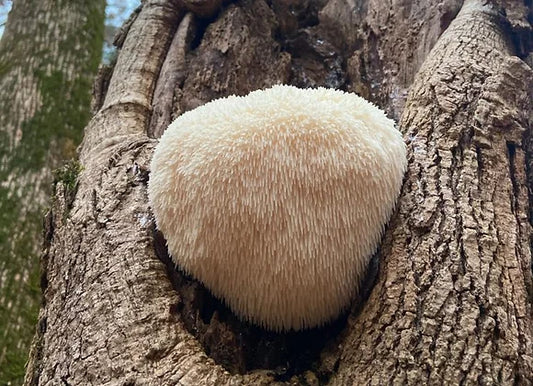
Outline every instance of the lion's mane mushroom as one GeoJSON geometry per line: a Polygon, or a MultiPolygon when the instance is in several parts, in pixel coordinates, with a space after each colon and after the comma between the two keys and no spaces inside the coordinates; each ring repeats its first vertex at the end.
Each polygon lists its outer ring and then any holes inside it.
{"type": "Polygon", "coordinates": [[[376,249],[399,194],[406,165],[406,149],[400,133],[381,110],[357,95],[329,89],[300,89],[290,86],[275,86],[269,89],[256,91],[244,97],[231,96],[208,103],[182,115],[168,127],[154,152],[149,185],[149,197],[157,225],[167,240],[169,253],[176,264],[201,282],[242,318],[276,331],[307,328],[321,325],[338,316],[356,295],[370,258],[376,249]]]}

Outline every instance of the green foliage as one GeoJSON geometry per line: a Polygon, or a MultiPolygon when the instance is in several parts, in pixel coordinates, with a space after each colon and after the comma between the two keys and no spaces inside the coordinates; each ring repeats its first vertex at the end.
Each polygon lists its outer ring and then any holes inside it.
{"type": "Polygon", "coordinates": [[[65,187],[68,192],[73,192],[76,190],[78,177],[79,173],[83,170],[83,166],[76,160],[71,160],[61,167],[53,171],[54,177],[54,186],[58,183],[62,183],[65,187]]]}

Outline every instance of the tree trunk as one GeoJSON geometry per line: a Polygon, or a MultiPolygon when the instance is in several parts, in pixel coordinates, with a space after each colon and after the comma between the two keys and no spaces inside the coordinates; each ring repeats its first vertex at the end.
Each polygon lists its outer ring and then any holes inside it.
{"type": "Polygon", "coordinates": [[[47,215],[43,282],[44,300],[25,384],[184,384],[188,385],[259,384],[533,384],[533,335],[530,202],[532,79],[530,48],[532,7],[512,1],[453,0],[416,2],[366,1],[247,0],[221,5],[215,2],[147,0],[116,39],[121,48],[108,89],[104,77],[99,82],[98,111],[87,127],[80,155],[82,167],[76,191],[70,184],[57,183],[53,210],[47,215]],[[176,270],[165,253],[164,240],[155,230],[146,195],[149,161],[157,138],[173,118],[212,99],[234,93],[241,94],[277,83],[334,87],[363,94],[398,118],[408,146],[409,166],[400,200],[375,260],[381,262],[378,274],[371,269],[364,287],[367,299],[330,326],[299,333],[273,334],[239,321],[197,283],[176,270]]]}
{"type": "Polygon", "coordinates": [[[42,215],[49,202],[53,170],[65,160],[75,155],[76,146],[80,143],[83,129],[90,117],[90,97],[91,83],[96,73],[101,53],[105,1],[101,0],[94,2],[37,1],[19,0],[14,2],[0,45],[0,246],[1,252],[0,263],[0,384],[21,383],[40,304],[39,287],[39,257],[42,247],[42,215]]]}

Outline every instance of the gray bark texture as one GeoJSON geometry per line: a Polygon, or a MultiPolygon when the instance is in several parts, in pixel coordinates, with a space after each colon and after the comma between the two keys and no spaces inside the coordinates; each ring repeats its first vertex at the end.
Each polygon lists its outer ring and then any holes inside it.
{"type": "Polygon", "coordinates": [[[27,385],[264,385],[275,384],[308,385],[533,384],[533,289],[531,263],[532,101],[532,5],[528,1],[434,0],[408,2],[373,0],[247,0],[232,2],[146,0],[115,39],[120,50],[115,67],[103,70],[95,88],[95,115],[87,127],[79,158],[83,166],[76,188],[57,183],[53,210],[47,215],[42,282],[44,300],[25,381],[27,385]],[[146,194],[150,158],[156,142],[168,123],[184,112],[224,95],[241,94],[278,83],[287,83],[303,87],[324,86],[356,92],[378,104],[397,120],[408,146],[409,165],[399,203],[370,269],[362,300],[331,326],[299,333],[273,334],[242,322],[194,281],[176,270],[166,254],[163,238],[155,229],[146,194]]]}
{"type": "Polygon", "coordinates": [[[90,118],[91,85],[101,57],[105,1],[27,0],[15,0],[0,42],[0,384],[21,384],[25,373],[24,369],[35,328],[40,302],[39,277],[39,256],[42,248],[43,214],[49,206],[53,176],[52,171],[76,155],[76,147],[81,141],[83,129],[90,118]]]}

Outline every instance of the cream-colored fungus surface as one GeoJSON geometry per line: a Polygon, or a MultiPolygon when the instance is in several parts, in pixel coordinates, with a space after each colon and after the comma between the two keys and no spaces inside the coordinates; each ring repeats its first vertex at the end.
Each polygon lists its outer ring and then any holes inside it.
{"type": "Polygon", "coordinates": [[[400,133],[381,110],[357,95],[329,89],[300,89],[290,86],[275,86],[270,89],[255,91],[244,97],[233,96],[216,100],[182,115],[171,124],[162,136],[153,156],[149,186],[149,197],[157,225],[167,240],[169,253],[176,264],[201,282],[242,318],[276,331],[319,326],[337,317],[354,299],[370,258],[376,249],[399,194],[406,165],[406,149],[400,133]]]}

